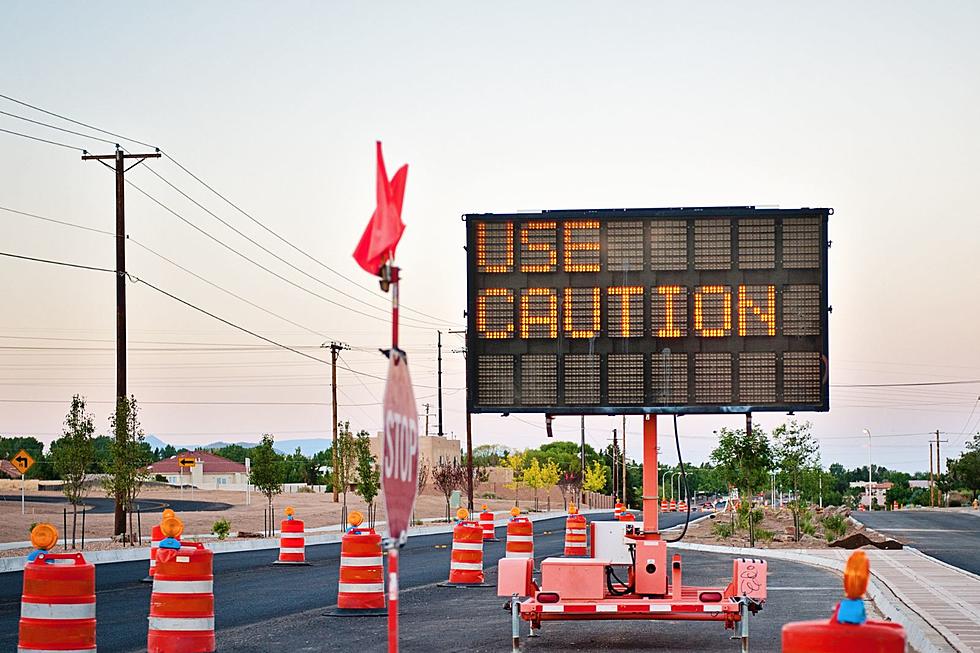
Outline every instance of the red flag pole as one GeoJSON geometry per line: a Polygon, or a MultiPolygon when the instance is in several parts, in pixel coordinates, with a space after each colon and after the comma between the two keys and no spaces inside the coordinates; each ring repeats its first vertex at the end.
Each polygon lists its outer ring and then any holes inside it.
{"type": "MultiPolygon", "coordinates": [[[[398,653],[399,648],[398,641],[398,557],[400,542],[392,538],[388,555],[389,596],[388,607],[388,653],[398,653]]],[[[395,355],[394,350],[398,348],[399,283],[399,268],[389,263],[390,277],[390,287],[392,294],[392,349],[391,356],[395,355]]]]}

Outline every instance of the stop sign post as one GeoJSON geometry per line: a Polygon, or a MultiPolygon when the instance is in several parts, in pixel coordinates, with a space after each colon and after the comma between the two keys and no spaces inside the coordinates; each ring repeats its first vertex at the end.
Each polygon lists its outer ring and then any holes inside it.
{"type": "Polygon", "coordinates": [[[418,414],[405,353],[397,349],[392,349],[389,356],[389,364],[383,404],[383,416],[384,424],[381,469],[381,479],[389,536],[395,546],[400,546],[405,541],[417,493],[419,444],[418,414]]]}

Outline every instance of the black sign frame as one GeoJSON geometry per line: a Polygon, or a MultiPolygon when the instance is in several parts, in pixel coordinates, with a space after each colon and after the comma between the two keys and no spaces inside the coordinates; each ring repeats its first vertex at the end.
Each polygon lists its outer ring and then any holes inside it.
{"type": "MultiPolygon", "coordinates": [[[[828,218],[834,210],[826,208],[777,209],[747,206],[543,211],[531,213],[469,214],[462,216],[466,226],[467,272],[467,407],[470,413],[541,413],[557,415],[679,414],[741,414],[755,412],[829,411],[829,365],[828,218]],[[560,330],[557,338],[492,340],[476,337],[477,291],[492,286],[479,283],[484,278],[493,278],[503,288],[552,287],[558,289],[623,284],[621,272],[564,272],[519,272],[517,251],[513,271],[493,274],[479,272],[476,257],[476,224],[508,222],[518,225],[530,221],[553,221],[561,224],[570,221],[597,221],[601,224],[618,221],[643,222],[644,271],[633,271],[631,283],[649,288],[659,281],[682,283],[686,288],[717,283],[778,284],[806,283],[819,285],[819,334],[814,336],[788,336],[780,334],[762,339],[734,334],[723,338],[706,338],[689,333],[682,339],[664,339],[647,334],[639,338],[598,337],[589,341],[564,338],[560,330]],[[820,352],[819,400],[770,403],[738,403],[739,353],[770,352],[820,352]],[[732,401],[709,403],[690,401],[695,389],[688,387],[688,402],[657,402],[651,392],[651,375],[658,356],[681,340],[684,353],[731,352],[732,401]],[[512,354],[518,361],[522,354],[557,353],[556,400],[552,405],[528,405],[516,401],[494,405],[478,403],[480,392],[477,362],[481,354],[512,354]],[[602,355],[627,352],[644,353],[643,402],[616,404],[608,401],[607,366],[603,363],[599,404],[567,404],[563,401],[564,355],[586,352],[602,355]],[[817,218],[819,222],[819,269],[783,269],[782,225],[785,218],[817,218]],[[650,225],[659,220],[686,220],[687,265],[684,271],[668,272],[650,270],[650,225]],[[776,226],[774,270],[745,270],[738,267],[738,228],[747,219],[772,219],[776,226]],[[695,270],[694,221],[730,220],[731,262],[728,270],[695,270]]],[[[521,396],[519,363],[513,367],[514,396],[521,396]]],[[[601,260],[606,262],[608,250],[607,229],[601,230],[601,260]]],[[[782,366],[778,365],[777,384],[780,397],[784,394],[782,366]]],[[[556,242],[559,260],[565,255],[560,238],[556,242]]],[[[693,355],[687,363],[693,371],[693,355]]]]}

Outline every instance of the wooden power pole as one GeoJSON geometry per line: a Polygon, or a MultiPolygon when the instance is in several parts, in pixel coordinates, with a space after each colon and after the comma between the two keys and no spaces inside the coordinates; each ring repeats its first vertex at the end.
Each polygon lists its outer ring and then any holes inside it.
{"type": "MultiPolygon", "coordinates": [[[[126,270],[125,247],[126,236],[125,223],[125,172],[149,158],[160,158],[160,151],[144,154],[126,154],[117,144],[115,153],[104,155],[94,155],[83,153],[82,160],[96,160],[115,172],[116,205],[116,248],[116,347],[116,403],[117,409],[121,402],[128,399],[127,385],[126,270]],[[136,161],[127,167],[126,160],[136,161]],[[114,166],[107,164],[108,160],[114,160],[114,166]]],[[[115,501],[113,534],[118,535],[126,533],[125,498],[117,489],[115,501]]],[[[116,419],[116,439],[119,444],[124,443],[127,436],[127,421],[116,419]]]]}
{"type": "Polygon", "coordinates": [[[339,487],[337,479],[338,455],[338,416],[337,393],[337,361],[340,351],[351,349],[347,344],[341,342],[333,341],[328,345],[331,352],[331,374],[332,416],[332,480],[333,502],[338,504],[339,500],[339,487]]]}

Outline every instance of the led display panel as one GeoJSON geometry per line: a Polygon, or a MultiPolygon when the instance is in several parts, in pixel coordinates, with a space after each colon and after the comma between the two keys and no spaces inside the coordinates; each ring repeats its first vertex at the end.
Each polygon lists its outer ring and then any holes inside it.
{"type": "Polygon", "coordinates": [[[827,259],[829,209],[759,209],[752,207],[549,211],[538,213],[467,215],[467,378],[469,411],[477,413],[530,412],[556,414],[727,413],[829,410],[827,259]]]}

